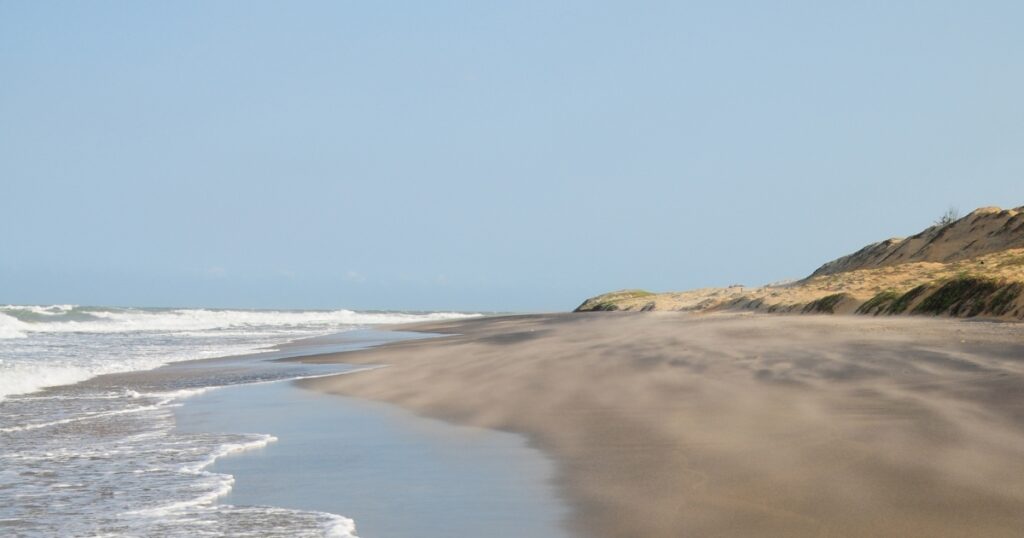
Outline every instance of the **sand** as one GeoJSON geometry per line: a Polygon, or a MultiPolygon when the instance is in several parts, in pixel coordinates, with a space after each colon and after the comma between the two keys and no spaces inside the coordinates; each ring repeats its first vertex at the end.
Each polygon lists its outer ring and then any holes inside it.
{"type": "Polygon", "coordinates": [[[458,426],[442,421],[419,417],[390,405],[351,398],[344,399],[298,388],[287,382],[234,385],[186,399],[175,411],[176,433],[220,436],[227,432],[270,432],[278,439],[261,449],[239,452],[216,460],[206,471],[233,476],[231,491],[216,500],[218,505],[261,506],[332,513],[353,519],[358,537],[467,538],[568,538],[560,528],[566,509],[550,482],[554,464],[537,450],[526,447],[523,437],[496,431],[458,426]]]}
{"type": "Polygon", "coordinates": [[[1024,320],[1024,233],[1024,207],[1006,210],[990,207],[978,209],[953,222],[936,224],[908,238],[893,238],[869,245],[849,255],[827,262],[804,279],[752,287],[737,284],[724,288],[707,288],[676,292],[651,293],[643,290],[620,290],[588,298],[578,310],[673,311],[750,311],[798,313],[804,311],[846,314],[854,312],[872,298],[904,294],[920,286],[927,286],[923,293],[915,294],[902,311],[907,314],[947,282],[966,278],[985,281],[1004,289],[983,290],[967,285],[946,295],[945,308],[950,315],[1016,321],[1024,320]]]}
{"type": "Polygon", "coordinates": [[[913,318],[876,318],[833,316],[696,315],[674,312],[533,315],[421,324],[418,330],[459,334],[444,338],[399,343],[369,350],[304,358],[310,361],[390,365],[382,369],[301,382],[306,388],[400,405],[420,415],[521,434],[556,461],[559,490],[574,506],[569,528],[580,537],[783,536],[1024,536],[1024,325],[913,318]]]}
{"type": "MultiPolygon", "coordinates": [[[[944,263],[923,261],[849,271],[844,273],[813,276],[799,281],[755,287],[735,286],[724,288],[707,288],[678,292],[669,292],[631,296],[626,292],[614,292],[595,297],[590,301],[603,302],[610,296],[619,310],[639,311],[645,308],[661,311],[703,311],[737,309],[790,312],[800,312],[808,303],[836,293],[845,293],[851,297],[837,306],[836,313],[852,313],[864,302],[884,291],[894,291],[902,294],[921,284],[937,284],[963,275],[1008,282],[1024,282],[1024,248],[1005,250],[971,259],[944,263]]],[[[1014,306],[1002,317],[1006,320],[1024,320],[1024,294],[1014,301],[1014,306]]]]}

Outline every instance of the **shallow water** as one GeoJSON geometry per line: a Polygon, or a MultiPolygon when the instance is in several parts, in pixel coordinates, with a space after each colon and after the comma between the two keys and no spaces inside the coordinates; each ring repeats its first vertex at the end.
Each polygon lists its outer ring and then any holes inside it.
{"type": "Polygon", "coordinates": [[[389,407],[308,392],[293,386],[288,380],[350,372],[357,367],[340,364],[308,364],[277,360],[306,354],[342,351],[428,335],[390,331],[355,330],[282,345],[276,352],[176,363],[151,370],[102,375],[83,382],[0,398],[0,536],[281,536],[354,536],[358,524],[364,538],[378,536],[448,537],[453,536],[560,536],[561,505],[550,490],[550,463],[513,435],[457,427],[414,417],[389,407]]]}
{"type": "MultiPolygon", "coordinates": [[[[208,469],[218,457],[260,447],[277,439],[262,431],[238,433],[219,431],[188,433],[175,431],[175,409],[190,397],[222,387],[310,377],[352,370],[347,365],[313,365],[273,360],[302,353],[301,348],[291,345],[285,350],[254,355],[177,363],[153,370],[103,375],[72,385],[59,386],[24,394],[12,394],[0,400],[0,536],[352,536],[350,520],[339,514],[265,506],[235,506],[214,502],[231,490],[234,477],[208,469]]],[[[408,333],[352,330],[352,343],[339,336],[315,344],[316,351],[341,351],[390,340],[424,336],[408,333]]],[[[34,358],[19,356],[22,361],[45,361],[45,356],[34,358]]]]}
{"type": "Polygon", "coordinates": [[[175,432],[174,410],[190,397],[224,386],[312,376],[349,369],[345,365],[316,366],[265,361],[278,355],[270,354],[168,366],[153,371],[104,376],[76,385],[58,387],[27,395],[13,395],[0,402],[0,535],[9,536],[303,536],[350,536],[350,522],[341,515],[267,507],[235,507],[213,503],[232,488],[233,477],[207,469],[217,457],[266,445],[276,438],[263,432],[244,433],[212,432],[189,434],[175,432]]]}
{"type": "Polygon", "coordinates": [[[414,416],[391,406],[320,394],[284,382],[226,388],[192,398],[175,411],[179,433],[228,432],[270,432],[278,440],[261,448],[220,458],[209,470],[234,476],[234,487],[220,502],[237,506],[272,506],[343,514],[354,520],[361,537],[405,537],[428,538],[475,537],[506,538],[567,536],[560,525],[566,513],[551,484],[554,469],[550,461],[516,435],[454,425],[414,416]]]}

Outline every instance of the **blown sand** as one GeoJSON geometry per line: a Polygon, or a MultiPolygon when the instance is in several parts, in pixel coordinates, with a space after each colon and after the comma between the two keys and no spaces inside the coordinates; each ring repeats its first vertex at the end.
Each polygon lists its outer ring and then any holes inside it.
{"type": "Polygon", "coordinates": [[[444,338],[399,343],[365,351],[303,358],[308,361],[390,365],[358,374],[302,381],[307,388],[396,404],[423,415],[522,434],[557,461],[560,490],[576,507],[569,526],[577,535],[590,537],[781,536],[1024,536],[1024,325],[925,319],[883,319],[837,316],[694,315],[656,312],[532,315],[421,324],[404,328],[452,334],[444,338]]]}

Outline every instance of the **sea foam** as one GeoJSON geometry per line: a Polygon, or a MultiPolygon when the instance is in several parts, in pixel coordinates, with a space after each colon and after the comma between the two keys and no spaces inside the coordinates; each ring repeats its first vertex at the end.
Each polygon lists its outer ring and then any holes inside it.
{"type": "Polygon", "coordinates": [[[117,378],[102,378],[83,384],[77,383],[103,374],[147,370],[167,363],[268,351],[288,341],[347,331],[370,325],[459,318],[472,314],[330,311],[104,308],[69,305],[28,306],[0,305],[0,529],[21,536],[164,536],[175,537],[256,536],[267,537],[326,536],[356,538],[354,521],[341,515],[268,506],[231,506],[217,501],[232,489],[234,477],[209,470],[219,457],[247,450],[258,450],[277,440],[271,434],[191,434],[175,431],[173,410],[185,398],[222,386],[334,374],[351,369],[341,365],[312,365],[237,358],[236,368],[194,366],[186,376],[142,376],[128,386],[117,378]]]}
{"type": "Polygon", "coordinates": [[[282,310],[164,309],[100,307],[70,305],[28,306],[0,305],[0,399],[10,395],[30,393],[46,387],[76,383],[98,375],[150,369],[172,362],[257,352],[290,340],[339,332],[364,326],[459,318],[475,315],[462,313],[359,312],[350,310],[308,311],[282,310]]]}
{"type": "Polygon", "coordinates": [[[0,305],[0,338],[23,338],[29,333],[101,333],[207,331],[223,329],[251,328],[265,331],[272,328],[335,328],[341,326],[390,324],[450,319],[477,315],[453,312],[410,313],[404,312],[359,312],[345,309],[324,311],[196,309],[161,309],[86,307],[73,305],[34,306],[0,305]]]}

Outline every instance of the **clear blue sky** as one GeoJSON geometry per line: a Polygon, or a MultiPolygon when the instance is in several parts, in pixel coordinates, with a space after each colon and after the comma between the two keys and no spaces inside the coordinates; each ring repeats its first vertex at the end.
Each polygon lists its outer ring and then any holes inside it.
{"type": "Polygon", "coordinates": [[[915,233],[951,206],[1024,205],[1024,2],[548,2],[48,2],[0,0],[0,303],[32,303],[517,310],[569,310],[589,295],[626,286],[662,290],[744,283],[749,285],[806,275],[822,262],[889,236],[915,233]]]}

